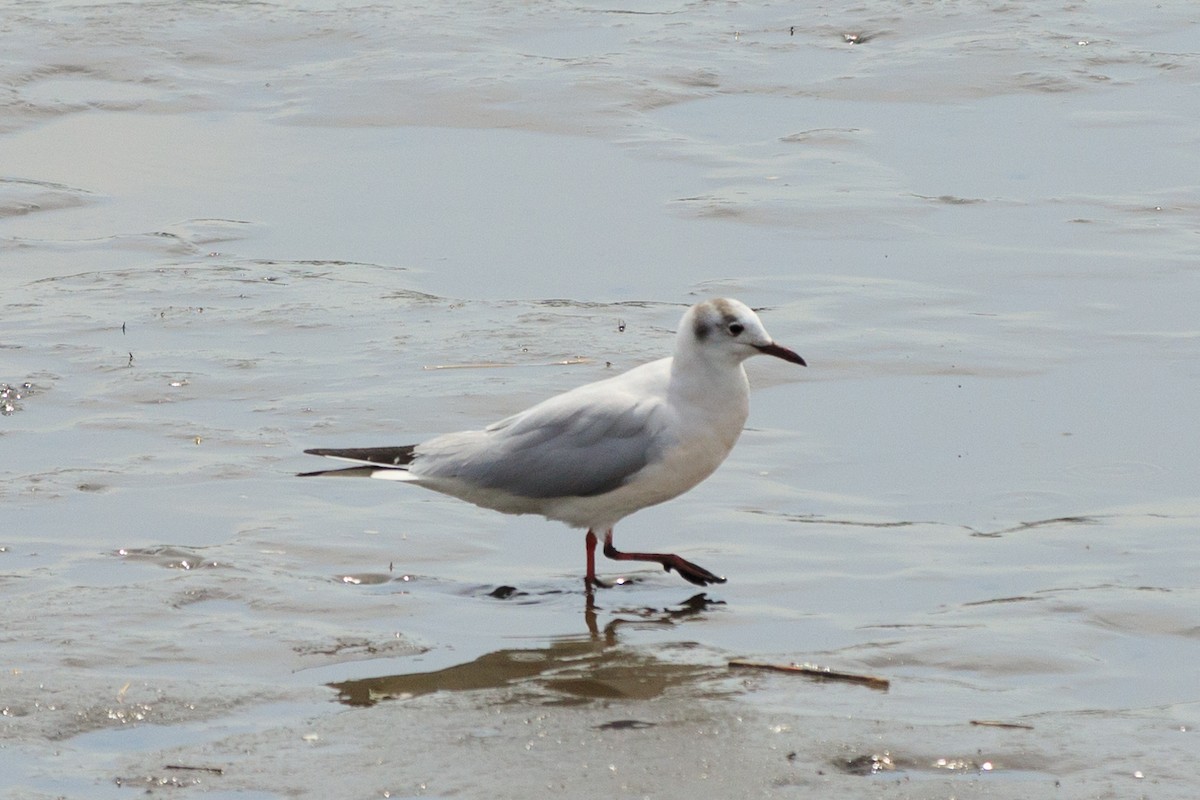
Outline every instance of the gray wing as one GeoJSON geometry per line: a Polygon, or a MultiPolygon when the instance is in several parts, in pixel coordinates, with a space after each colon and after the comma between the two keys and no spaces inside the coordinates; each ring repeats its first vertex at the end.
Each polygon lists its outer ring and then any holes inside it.
{"type": "Polygon", "coordinates": [[[547,402],[495,424],[484,430],[438,437],[419,446],[411,469],[416,477],[455,478],[473,487],[497,490],[526,498],[583,497],[604,494],[619,487],[658,456],[668,444],[664,439],[665,414],[661,402],[655,398],[614,396],[597,403],[547,402]]]}

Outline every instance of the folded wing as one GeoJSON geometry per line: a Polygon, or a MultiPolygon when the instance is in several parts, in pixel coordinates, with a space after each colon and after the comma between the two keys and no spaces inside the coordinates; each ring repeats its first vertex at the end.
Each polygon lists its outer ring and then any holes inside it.
{"type": "Polygon", "coordinates": [[[665,423],[663,405],[655,399],[617,394],[581,405],[567,394],[499,422],[486,429],[437,437],[419,446],[410,470],[419,483],[429,479],[432,489],[440,479],[453,479],[465,488],[491,489],[530,499],[601,495],[618,488],[657,457],[668,441],[657,434],[665,423]]]}

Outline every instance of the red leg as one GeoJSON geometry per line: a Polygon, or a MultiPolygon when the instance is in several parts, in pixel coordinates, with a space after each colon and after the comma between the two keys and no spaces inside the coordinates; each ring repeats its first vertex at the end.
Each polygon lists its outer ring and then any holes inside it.
{"type": "MultiPolygon", "coordinates": [[[[647,561],[659,563],[668,572],[674,569],[687,581],[702,586],[712,583],[724,583],[727,579],[716,575],[701,567],[674,554],[642,553],[627,553],[616,550],[612,543],[613,534],[610,528],[606,533],[603,551],[605,556],[614,560],[626,560],[647,561]]],[[[594,554],[589,550],[589,558],[594,554]]],[[[589,537],[593,535],[589,530],[589,537]]]]}
{"type": "Polygon", "coordinates": [[[597,538],[590,528],[585,536],[586,554],[586,565],[587,567],[585,580],[590,584],[595,580],[595,549],[597,545],[597,538]]]}
{"type": "MultiPolygon", "coordinates": [[[[609,585],[602,582],[596,577],[595,570],[595,551],[598,541],[596,536],[593,530],[589,529],[585,539],[587,562],[587,570],[585,578],[585,584],[590,591],[591,587],[610,588],[609,585]]],[[[607,534],[611,536],[611,531],[607,534]]]]}

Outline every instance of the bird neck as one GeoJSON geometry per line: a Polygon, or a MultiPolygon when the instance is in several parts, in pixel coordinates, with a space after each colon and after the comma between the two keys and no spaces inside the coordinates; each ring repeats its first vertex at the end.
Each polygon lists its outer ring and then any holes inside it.
{"type": "Polygon", "coordinates": [[[722,361],[706,358],[694,353],[683,352],[675,354],[672,360],[669,387],[669,392],[672,396],[686,400],[691,407],[708,408],[740,409],[743,419],[748,414],[749,386],[746,374],[741,361],[722,361]]]}

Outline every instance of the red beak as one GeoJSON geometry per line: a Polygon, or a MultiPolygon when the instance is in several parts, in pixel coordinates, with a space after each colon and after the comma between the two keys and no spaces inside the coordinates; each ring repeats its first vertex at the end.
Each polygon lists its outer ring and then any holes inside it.
{"type": "Polygon", "coordinates": [[[761,353],[777,357],[789,362],[803,366],[807,366],[806,362],[800,355],[789,349],[772,342],[771,344],[765,345],[754,345],[761,353]]]}

